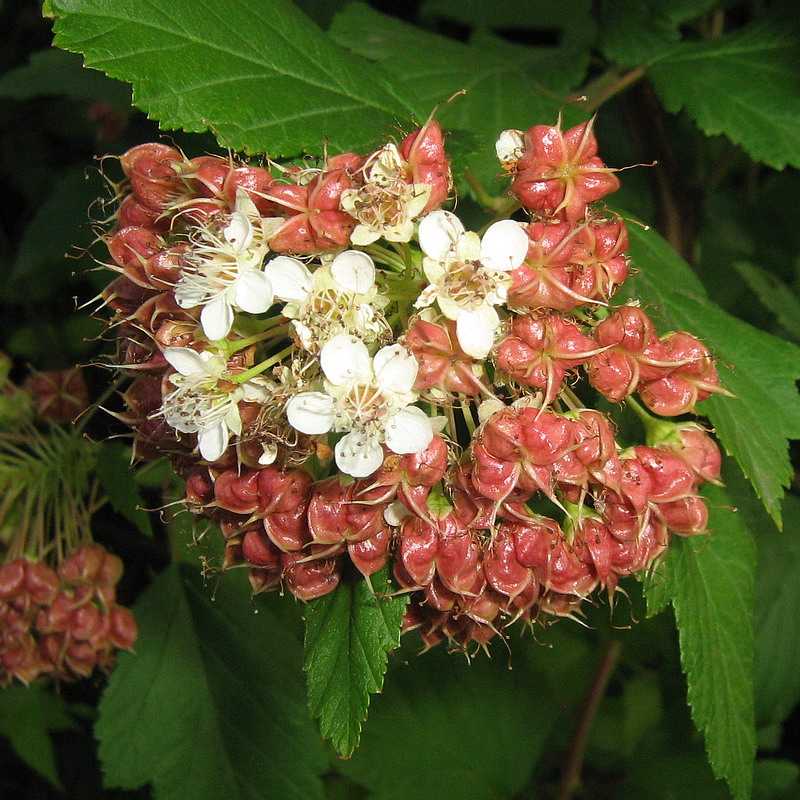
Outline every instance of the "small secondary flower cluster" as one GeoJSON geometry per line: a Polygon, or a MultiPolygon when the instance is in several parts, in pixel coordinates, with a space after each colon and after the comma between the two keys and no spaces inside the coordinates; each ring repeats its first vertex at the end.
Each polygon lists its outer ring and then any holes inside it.
{"type": "Polygon", "coordinates": [[[648,444],[626,450],[617,444],[611,418],[586,406],[575,384],[581,366],[595,391],[618,403],[635,393],[657,415],[683,415],[720,386],[712,357],[703,343],[684,331],[659,337],[645,310],[632,303],[610,310],[608,301],[629,273],[625,222],[595,204],[620,183],[599,158],[591,121],[564,132],[559,126],[504,132],[497,143],[498,157],[513,179],[507,210],[478,234],[444,206],[453,190],[439,123],[431,120],[398,143],[388,143],[368,155],[340,154],[313,165],[267,168],[212,156],[189,159],[167,144],[144,144],[123,155],[116,225],[105,237],[117,277],[101,297],[115,313],[119,367],[135,378],[125,393],[123,420],[133,428],[135,457],[145,460],[166,453],[186,482],[186,501],[193,510],[219,522],[226,539],[225,566],[247,565],[256,592],[283,586],[305,601],[332,591],[349,562],[367,577],[392,560],[396,580],[413,595],[406,627],[419,627],[426,641],[486,642],[508,619],[570,614],[598,587],[614,592],[619,577],[650,568],[671,536],[704,532],[707,514],[697,486],[718,476],[720,452],[697,425],[661,423],[631,398],[648,428],[648,444]],[[508,218],[521,209],[527,221],[508,218]]]}
{"type": "Polygon", "coordinates": [[[116,603],[116,587],[123,569],[121,560],[97,545],[84,545],[67,557],[55,571],[42,562],[19,558],[0,566],[0,686],[16,679],[26,684],[45,676],[68,681],[90,676],[96,667],[108,671],[113,665],[117,648],[131,649],[137,637],[137,625],[130,611],[116,603]]]}

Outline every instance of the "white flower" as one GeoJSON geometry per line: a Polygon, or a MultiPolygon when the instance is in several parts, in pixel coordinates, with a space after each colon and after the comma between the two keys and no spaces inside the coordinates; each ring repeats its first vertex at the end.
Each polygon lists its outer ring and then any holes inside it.
{"type": "Polygon", "coordinates": [[[518,130],[510,129],[502,132],[495,144],[495,150],[497,156],[504,168],[511,170],[515,169],[518,162],[525,152],[525,148],[524,133],[518,130]]]}
{"type": "Polygon", "coordinates": [[[265,264],[265,272],[278,299],[286,301],[282,314],[292,320],[301,345],[306,351],[317,352],[322,343],[333,336],[343,333],[353,334],[368,342],[374,341],[389,329],[377,307],[383,307],[388,300],[379,295],[375,280],[375,267],[371,258],[365,253],[350,249],[337,255],[329,265],[321,266],[313,274],[301,260],[286,256],[278,256],[265,264]]]}
{"type": "Polygon", "coordinates": [[[190,348],[169,347],[164,350],[164,356],[177,373],[169,376],[169,381],[175,386],[174,390],[164,397],[161,411],[168,425],[183,433],[197,433],[201,456],[208,461],[214,461],[221,457],[227,448],[231,433],[241,435],[242,425],[238,407],[240,401],[266,402],[270,396],[269,388],[265,381],[253,380],[238,385],[224,378],[228,363],[221,353],[209,351],[198,352],[190,348]]]}
{"type": "Polygon", "coordinates": [[[235,310],[256,314],[266,312],[273,303],[272,285],[260,267],[268,250],[269,231],[264,227],[258,211],[246,192],[239,191],[234,212],[226,218],[224,226],[214,221],[194,234],[186,258],[188,265],[183,269],[174,291],[176,302],[182,308],[202,307],[200,321],[205,335],[211,340],[224,339],[231,330],[235,310]]]}
{"type": "Polygon", "coordinates": [[[511,279],[508,273],[519,266],[526,256],[529,242],[524,229],[517,221],[505,220],[495,223],[488,228],[481,240],[475,232],[467,232],[458,218],[449,211],[437,210],[424,217],[419,226],[419,242],[424,253],[423,270],[429,283],[416,302],[415,307],[425,307],[436,301],[446,317],[456,321],[456,332],[459,343],[467,354],[477,359],[485,359],[491,349],[500,320],[494,306],[505,302],[511,279]]]}
{"type": "Polygon", "coordinates": [[[407,242],[412,238],[414,230],[413,222],[424,210],[430,197],[431,187],[423,183],[409,183],[407,176],[411,171],[409,165],[402,157],[395,144],[389,143],[374,154],[370,163],[364,167],[366,183],[358,188],[345,190],[341,195],[340,208],[359,221],[351,236],[351,242],[364,247],[380,238],[390,241],[407,242]]]}
{"type": "Polygon", "coordinates": [[[397,344],[381,348],[371,359],[365,344],[355,336],[339,334],[325,343],[320,352],[320,364],[325,377],[324,391],[300,392],[286,403],[286,412],[289,423],[298,431],[308,434],[348,431],[335,446],[336,463],[342,471],[354,477],[365,477],[380,467],[384,458],[382,442],[393,452],[400,454],[421,452],[427,448],[434,436],[430,418],[420,409],[409,405],[417,399],[413,388],[419,366],[410,351],[397,344]]]}

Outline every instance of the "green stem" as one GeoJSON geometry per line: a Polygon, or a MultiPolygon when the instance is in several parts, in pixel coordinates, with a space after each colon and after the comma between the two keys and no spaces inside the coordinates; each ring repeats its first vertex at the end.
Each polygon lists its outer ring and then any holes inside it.
{"type": "Polygon", "coordinates": [[[234,375],[229,374],[224,377],[232,383],[241,384],[261,374],[275,364],[291,353],[294,348],[294,344],[290,344],[276,354],[245,371],[234,375]]]}
{"type": "Polygon", "coordinates": [[[398,256],[398,254],[388,249],[376,244],[372,244],[363,248],[365,253],[371,256],[375,261],[385,265],[396,272],[404,272],[406,268],[406,264],[398,256]]]}
{"type": "Polygon", "coordinates": [[[595,111],[605,102],[645,76],[646,72],[646,66],[642,65],[621,74],[616,70],[606,73],[596,80],[586,92],[586,100],[582,108],[591,112],[595,111]]]}
{"type": "Polygon", "coordinates": [[[215,343],[225,354],[228,359],[236,353],[252,345],[273,337],[277,335],[283,335],[284,329],[288,328],[288,324],[284,318],[280,317],[276,317],[266,321],[267,327],[262,332],[237,340],[219,340],[215,343]]]}

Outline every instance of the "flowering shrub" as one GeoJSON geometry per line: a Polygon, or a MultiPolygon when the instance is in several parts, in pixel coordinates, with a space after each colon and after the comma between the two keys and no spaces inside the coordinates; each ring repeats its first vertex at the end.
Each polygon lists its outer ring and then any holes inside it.
{"type": "Polygon", "coordinates": [[[580,614],[581,603],[600,590],[613,595],[621,577],[650,571],[676,535],[707,533],[707,510],[697,488],[719,478],[720,451],[700,425],[658,423],[631,395],[660,415],[680,416],[721,388],[711,353],[701,341],[683,330],[659,337],[646,311],[636,302],[610,309],[608,302],[629,273],[626,223],[597,203],[620,183],[599,157],[591,120],[567,131],[544,125],[500,134],[496,149],[524,218],[491,220],[479,236],[443,205],[454,197],[441,125],[433,119],[401,140],[367,154],[328,155],[320,165],[272,173],[245,162],[207,156],[192,159],[159,144],[139,145],[120,157],[126,179],[117,187],[116,225],[104,236],[118,277],[102,294],[118,336],[119,367],[136,378],[126,393],[126,422],[133,428],[137,458],[167,454],[186,482],[186,504],[219,524],[226,539],[223,569],[246,564],[254,593],[284,587],[305,602],[333,592],[349,562],[368,579],[392,560],[395,581],[411,597],[403,630],[417,629],[428,647],[446,638],[458,646],[483,645],[512,622],[580,614]],[[582,371],[600,394],[617,404],[629,398],[651,432],[646,446],[622,447],[610,416],[584,404],[575,385],[582,371]]]}

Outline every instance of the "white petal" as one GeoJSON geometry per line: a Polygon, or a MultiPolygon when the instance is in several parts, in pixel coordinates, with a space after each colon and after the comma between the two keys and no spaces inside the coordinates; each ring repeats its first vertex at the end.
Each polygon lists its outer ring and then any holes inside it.
{"type": "Polygon", "coordinates": [[[411,352],[401,345],[396,344],[382,348],[375,354],[373,361],[373,367],[377,382],[380,387],[399,394],[405,394],[411,391],[417,376],[418,364],[411,352]]]}
{"type": "Polygon", "coordinates": [[[218,425],[210,428],[203,428],[198,434],[198,444],[202,458],[211,462],[218,460],[224,453],[227,449],[229,438],[228,428],[223,422],[218,425]]]}
{"type": "Polygon", "coordinates": [[[458,317],[456,324],[456,332],[459,344],[466,353],[476,359],[485,359],[490,351],[494,341],[494,334],[499,325],[499,317],[493,307],[487,305],[483,305],[475,310],[462,310],[458,317]]]}
{"type": "Polygon", "coordinates": [[[506,405],[497,397],[493,397],[485,400],[480,403],[477,410],[479,421],[483,424],[495,414],[505,409],[506,405]]]}
{"type": "Polygon", "coordinates": [[[495,150],[498,158],[504,166],[510,167],[516,164],[522,156],[525,150],[524,139],[524,134],[518,130],[510,129],[502,132],[495,144],[495,150]]]}
{"type": "Polygon", "coordinates": [[[485,267],[499,271],[509,271],[515,269],[522,264],[528,252],[529,240],[524,228],[517,222],[513,220],[502,220],[490,226],[485,233],[481,241],[480,260],[485,267]]]}
{"type": "Polygon", "coordinates": [[[186,376],[191,375],[204,375],[208,373],[207,362],[211,352],[205,357],[195,350],[185,347],[168,347],[162,353],[170,365],[182,375],[186,376]]]}
{"type": "Polygon", "coordinates": [[[386,523],[392,526],[399,526],[405,518],[409,516],[411,512],[399,501],[395,501],[384,508],[383,516],[386,523]]]}
{"type": "Polygon", "coordinates": [[[253,237],[253,230],[252,225],[247,215],[239,211],[235,211],[231,216],[231,221],[224,229],[223,234],[226,241],[233,247],[236,252],[242,252],[252,243],[253,237]]]}
{"type": "Polygon", "coordinates": [[[375,282],[375,268],[372,259],[364,252],[353,250],[348,250],[336,256],[331,265],[331,273],[335,281],[343,288],[358,294],[364,294],[370,290],[375,282]]]}
{"type": "Polygon", "coordinates": [[[443,210],[436,210],[425,216],[421,221],[419,227],[419,243],[426,255],[437,260],[442,260],[464,232],[464,227],[458,218],[451,212],[443,210]]]}
{"type": "Polygon", "coordinates": [[[347,474],[357,478],[365,477],[373,473],[383,464],[384,452],[377,439],[368,437],[362,431],[352,431],[339,440],[335,447],[335,459],[338,467],[347,474]]]}
{"type": "Polygon", "coordinates": [[[369,381],[372,376],[371,360],[367,348],[361,340],[349,334],[338,334],[324,344],[320,353],[320,363],[325,376],[333,385],[340,386],[360,379],[369,381]]]}
{"type": "Polygon", "coordinates": [[[430,444],[434,435],[430,419],[422,410],[414,406],[410,406],[398,412],[388,419],[385,426],[385,440],[389,449],[398,454],[417,453],[426,449],[430,444]]]}
{"type": "Polygon", "coordinates": [[[262,443],[262,454],[258,460],[259,465],[267,466],[271,464],[277,459],[278,449],[276,445],[272,443],[262,443]]]}
{"type": "Polygon", "coordinates": [[[285,410],[289,423],[298,431],[308,434],[319,434],[326,433],[331,430],[336,417],[333,398],[321,392],[303,392],[293,397],[286,403],[285,410]]]}
{"type": "Polygon", "coordinates": [[[259,269],[250,268],[241,270],[235,285],[235,303],[243,311],[254,314],[260,314],[268,310],[273,303],[273,289],[269,278],[259,269]]]}
{"type": "Polygon", "coordinates": [[[257,377],[254,379],[246,382],[242,385],[243,395],[243,399],[248,402],[266,403],[273,395],[277,389],[277,385],[272,381],[262,378],[257,377]]]}
{"type": "Polygon", "coordinates": [[[524,228],[512,219],[504,219],[489,226],[481,241],[481,263],[490,269],[495,269],[499,272],[509,272],[517,267],[525,260],[530,242],[524,228]]]}
{"type": "Polygon", "coordinates": [[[275,294],[280,300],[303,302],[313,289],[313,278],[312,274],[305,265],[297,259],[286,256],[279,256],[266,263],[264,267],[264,272],[269,279],[275,294]]]}
{"type": "Polygon", "coordinates": [[[229,333],[233,323],[234,314],[231,306],[225,295],[220,295],[205,305],[201,311],[200,320],[204,333],[211,341],[224,339],[229,333]]]}

